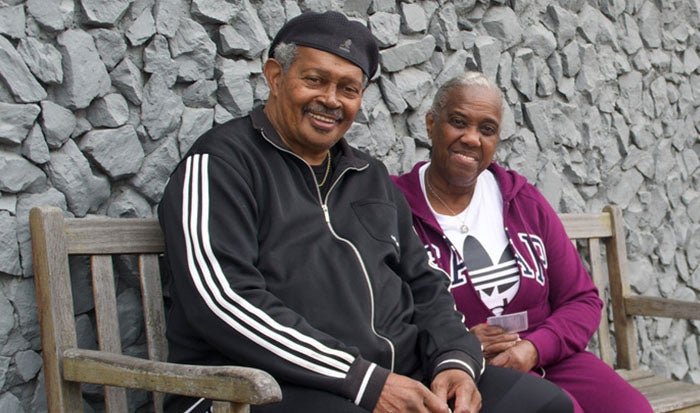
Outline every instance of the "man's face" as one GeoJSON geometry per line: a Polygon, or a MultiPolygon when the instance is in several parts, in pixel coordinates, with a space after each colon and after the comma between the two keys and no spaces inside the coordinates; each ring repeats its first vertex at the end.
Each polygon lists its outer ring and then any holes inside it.
{"type": "Polygon", "coordinates": [[[297,154],[312,164],[319,164],[325,157],[326,151],[336,143],[350,127],[361,105],[363,90],[363,73],[359,67],[336,55],[315,49],[299,46],[297,50],[297,57],[285,74],[279,63],[271,59],[266,62],[264,72],[270,88],[270,96],[265,110],[275,128],[285,143],[297,154]]]}
{"type": "Polygon", "coordinates": [[[475,186],[478,175],[491,164],[499,139],[502,113],[501,98],[497,92],[481,86],[456,87],[448,91],[446,103],[437,115],[430,113],[426,116],[427,131],[432,143],[431,169],[450,185],[469,188],[475,186]]]}

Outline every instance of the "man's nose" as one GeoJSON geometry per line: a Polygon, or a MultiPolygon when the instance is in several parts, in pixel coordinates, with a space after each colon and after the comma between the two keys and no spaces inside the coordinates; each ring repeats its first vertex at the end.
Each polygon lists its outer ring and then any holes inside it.
{"type": "Polygon", "coordinates": [[[325,106],[329,108],[336,108],[340,106],[340,103],[337,97],[337,85],[329,84],[323,92],[321,99],[325,106]]]}

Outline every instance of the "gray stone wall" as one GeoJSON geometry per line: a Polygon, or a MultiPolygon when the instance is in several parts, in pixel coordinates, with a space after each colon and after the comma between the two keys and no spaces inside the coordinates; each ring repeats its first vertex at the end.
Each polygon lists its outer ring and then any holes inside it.
{"type": "MultiPolygon", "coordinates": [[[[151,216],[171,170],[196,137],[211,126],[242,115],[264,100],[268,91],[260,71],[270,39],[286,20],[306,10],[338,9],[367,23],[381,46],[381,76],[367,89],[362,110],[348,137],[355,144],[382,159],[393,173],[402,172],[428,155],[429,142],[424,131],[424,114],[437,84],[467,68],[480,69],[498,82],[508,102],[497,160],[529,177],[559,211],[596,211],[609,202],[622,206],[626,220],[631,276],[635,292],[697,301],[700,290],[700,68],[700,2],[696,0],[459,0],[453,1],[327,0],[0,0],[0,412],[44,412],[45,405],[27,215],[32,205],[57,205],[73,216],[96,214],[118,217],[151,216]]],[[[661,374],[700,383],[699,323],[647,318],[639,322],[642,363],[661,374]]],[[[131,318],[137,310],[137,295],[127,275],[121,275],[119,293],[125,346],[138,355],[141,343],[131,318]]],[[[94,347],[89,286],[82,261],[75,260],[80,342],[94,347]]],[[[100,410],[99,399],[87,387],[89,410],[100,410]]],[[[123,261],[121,274],[128,274],[129,263],[123,261]]],[[[143,400],[132,397],[133,408],[143,400]]]]}

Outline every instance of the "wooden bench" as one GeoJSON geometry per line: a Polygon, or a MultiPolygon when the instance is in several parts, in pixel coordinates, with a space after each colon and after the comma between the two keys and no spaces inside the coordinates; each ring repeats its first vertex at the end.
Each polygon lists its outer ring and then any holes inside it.
{"type": "Polygon", "coordinates": [[[249,405],[270,403],[281,399],[281,391],[276,381],[264,371],[236,366],[197,366],[168,363],[165,333],[164,305],[158,257],[164,250],[164,241],[156,219],[121,219],[99,218],[64,219],[63,212],[56,207],[39,207],[31,210],[30,217],[36,292],[41,333],[48,408],[50,412],[74,413],[83,411],[82,383],[105,385],[105,409],[111,413],[128,411],[126,388],[141,389],[153,392],[154,406],[149,411],[162,412],[163,393],[172,393],[214,400],[214,413],[249,412],[249,405]],[[118,322],[113,255],[137,255],[148,355],[149,359],[123,355],[118,322]],[[78,349],[69,263],[69,255],[84,255],[90,258],[99,350],[78,349]]]}
{"type": "Polygon", "coordinates": [[[637,295],[632,293],[628,277],[624,224],[620,207],[610,205],[604,208],[603,213],[581,214],[559,214],[562,220],[570,239],[578,245],[579,252],[588,263],[589,271],[605,303],[609,295],[613,324],[613,333],[616,355],[614,359],[608,316],[603,316],[598,331],[598,350],[600,358],[615,369],[630,383],[644,394],[650,402],[655,412],[700,412],[700,386],[657,376],[648,370],[640,368],[637,347],[637,338],[634,321],[634,316],[668,317],[682,319],[700,319],[700,303],[637,295]]]}
{"type": "MultiPolygon", "coordinates": [[[[155,219],[125,219],[93,218],[65,219],[58,208],[34,208],[30,215],[34,256],[36,289],[40,317],[47,396],[50,411],[82,412],[80,382],[144,389],[156,392],[176,393],[236,402],[232,404],[217,404],[218,411],[247,411],[247,404],[266,403],[280,399],[280,391],[275,381],[262,371],[237,367],[182,366],[163,362],[166,358],[163,307],[158,258],[164,247],[158,223],[155,219]],[[111,254],[138,254],[149,352],[150,361],[120,355],[111,254]],[[94,291],[100,351],[77,349],[68,263],[68,255],[91,255],[94,291]]],[[[620,209],[610,205],[601,213],[560,215],[572,242],[578,240],[579,250],[589,264],[592,276],[606,303],[609,290],[614,331],[614,348],[607,316],[602,317],[597,340],[599,356],[648,397],[656,412],[700,412],[700,386],[659,377],[639,367],[634,316],[649,316],[700,319],[700,303],[633,295],[628,281],[624,226],[620,209]],[[617,349],[614,359],[613,348],[617,349]]],[[[123,388],[106,387],[106,400],[112,412],[126,411],[123,388]]],[[[160,394],[154,397],[156,411],[160,411],[160,394]]]]}

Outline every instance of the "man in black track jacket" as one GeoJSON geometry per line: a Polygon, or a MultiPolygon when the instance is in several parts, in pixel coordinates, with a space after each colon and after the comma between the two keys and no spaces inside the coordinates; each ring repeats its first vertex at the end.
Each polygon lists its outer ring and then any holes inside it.
{"type": "MultiPolygon", "coordinates": [[[[349,146],[343,138],[359,110],[364,87],[378,69],[378,48],[366,27],[335,12],[303,14],[289,21],[274,38],[263,72],[271,90],[268,102],[245,117],[217,126],[199,138],[173,173],[158,210],[167,245],[167,266],[173,281],[172,304],[166,323],[172,361],[181,363],[248,366],[266,370],[280,382],[284,401],[273,405],[252,407],[252,412],[448,412],[451,403],[457,411],[477,411],[482,404],[495,406],[513,388],[520,388],[532,398],[537,394],[540,404],[567,403],[568,399],[543,381],[512,372],[485,370],[480,343],[464,326],[449,291],[447,275],[430,266],[424,248],[413,231],[410,209],[380,162],[349,146]],[[494,390],[484,389],[491,379],[494,390]]],[[[206,411],[208,401],[174,398],[169,411],[206,411]]]]}

